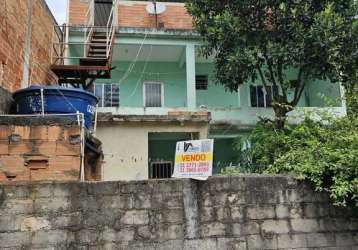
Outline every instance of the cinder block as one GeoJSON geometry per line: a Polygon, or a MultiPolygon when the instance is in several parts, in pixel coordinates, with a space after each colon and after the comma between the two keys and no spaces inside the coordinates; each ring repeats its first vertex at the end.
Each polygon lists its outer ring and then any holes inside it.
{"type": "Polygon", "coordinates": [[[16,134],[20,136],[24,140],[30,139],[31,128],[28,126],[12,126],[12,134],[16,134]]]}
{"type": "Polygon", "coordinates": [[[10,137],[11,131],[11,127],[9,126],[0,125],[0,140],[8,140],[9,135],[10,137]]]}
{"type": "Polygon", "coordinates": [[[31,131],[29,139],[36,140],[48,140],[48,127],[46,126],[32,126],[31,129],[31,131]]]}
{"type": "Polygon", "coordinates": [[[8,140],[4,140],[0,139],[0,155],[8,155],[9,153],[9,142],[8,140]]]}
{"type": "Polygon", "coordinates": [[[270,236],[272,237],[267,238],[263,237],[260,235],[249,235],[247,238],[247,243],[248,249],[277,249],[277,236],[275,235],[270,236]]]}
{"type": "Polygon", "coordinates": [[[129,225],[144,225],[149,223],[149,219],[148,212],[145,210],[134,210],[130,211],[127,211],[123,216],[120,221],[121,221],[121,223],[129,225]]]}
{"type": "Polygon", "coordinates": [[[306,234],[280,234],[282,235],[278,235],[278,248],[281,249],[306,248],[307,246],[306,234]]]}
{"type": "MultiPolygon", "coordinates": [[[[245,238],[230,238],[226,237],[224,238],[217,238],[217,247],[216,249],[222,249],[243,250],[247,250],[246,246],[246,242],[245,238]]],[[[215,248],[207,248],[209,249],[213,249],[215,248]]]]}
{"type": "Polygon", "coordinates": [[[260,234],[260,224],[254,221],[248,221],[250,222],[245,222],[232,224],[233,230],[233,235],[238,236],[242,236],[251,235],[260,234]]]}
{"type": "Polygon", "coordinates": [[[13,142],[9,143],[8,151],[9,149],[9,155],[15,155],[13,156],[20,155],[29,154],[33,154],[37,152],[37,149],[36,142],[30,142],[27,140],[25,141],[13,142]]]}
{"type": "Polygon", "coordinates": [[[335,242],[335,238],[333,234],[329,233],[309,233],[311,234],[307,234],[306,239],[307,237],[307,246],[310,247],[334,247],[336,243],[335,242]]]}
{"type": "Polygon", "coordinates": [[[292,230],[296,232],[304,232],[308,233],[311,232],[316,232],[320,231],[320,227],[318,221],[315,219],[291,219],[292,230]]]}
{"type": "Polygon", "coordinates": [[[252,219],[270,219],[275,218],[275,207],[270,205],[266,205],[262,206],[261,205],[253,206],[255,205],[251,205],[246,208],[247,214],[247,218],[252,219]]]}
{"type": "Polygon", "coordinates": [[[71,144],[68,142],[61,141],[57,141],[56,144],[56,155],[59,156],[80,156],[81,152],[81,145],[79,144],[71,144]]]}
{"type": "Polygon", "coordinates": [[[57,157],[53,157],[49,158],[49,165],[51,170],[56,171],[68,170],[75,169],[80,169],[80,157],[68,156],[55,156],[57,157]]]}
{"type": "Polygon", "coordinates": [[[212,223],[202,224],[201,227],[201,234],[200,232],[201,237],[222,236],[226,235],[225,234],[225,231],[226,225],[222,223],[218,222],[214,222],[212,223]]]}
{"type": "Polygon", "coordinates": [[[54,156],[56,155],[57,143],[54,141],[43,140],[39,140],[36,145],[37,151],[39,155],[48,156],[54,156]]]}
{"type": "Polygon", "coordinates": [[[289,211],[290,209],[288,205],[280,204],[278,205],[276,205],[276,215],[278,219],[282,219],[291,217],[290,216],[290,212],[289,211]]]}
{"type": "Polygon", "coordinates": [[[59,126],[49,126],[48,129],[48,140],[52,141],[63,140],[63,136],[64,136],[63,134],[64,128],[59,126]]]}
{"type": "Polygon", "coordinates": [[[78,126],[70,126],[72,127],[68,127],[64,128],[63,133],[63,138],[66,142],[67,141],[69,140],[71,136],[79,136],[81,133],[81,128],[78,126]]]}
{"type": "Polygon", "coordinates": [[[285,234],[290,232],[288,221],[284,220],[266,220],[262,223],[261,228],[261,229],[264,233],[281,234],[285,234]]]}
{"type": "Polygon", "coordinates": [[[17,171],[25,169],[24,158],[20,156],[1,156],[0,159],[0,169],[4,171],[17,171]]]}

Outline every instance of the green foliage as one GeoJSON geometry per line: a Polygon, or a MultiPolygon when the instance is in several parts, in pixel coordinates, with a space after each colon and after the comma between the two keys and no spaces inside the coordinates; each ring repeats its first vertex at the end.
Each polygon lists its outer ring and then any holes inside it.
{"type": "Polygon", "coordinates": [[[353,119],[345,118],[335,119],[324,117],[319,121],[314,121],[308,118],[301,124],[294,126],[287,126],[282,130],[275,129],[272,125],[266,124],[260,124],[255,128],[250,137],[252,145],[249,150],[252,158],[252,164],[262,166],[259,172],[272,173],[276,174],[281,173],[291,174],[300,179],[306,179],[313,183],[317,191],[327,191],[330,195],[336,205],[358,207],[358,119],[353,119]]]}
{"type": "Polygon", "coordinates": [[[187,7],[190,14],[194,16],[194,22],[196,29],[202,36],[206,46],[203,50],[204,55],[215,54],[216,74],[217,81],[225,86],[228,90],[236,91],[241,84],[259,79],[263,85],[274,85],[278,87],[280,94],[274,97],[273,107],[277,119],[285,119],[287,112],[291,111],[297,104],[302,94],[308,79],[338,81],[347,82],[357,73],[358,43],[354,42],[358,40],[358,23],[356,18],[358,14],[357,1],[353,0],[264,0],[187,0],[187,7]],[[296,73],[296,79],[289,79],[286,74],[293,69],[296,73]],[[293,97],[288,94],[291,90],[293,93],[293,97]]]}
{"type": "Polygon", "coordinates": [[[217,175],[222,176],[233,176],[242,174],[247,173],[246,169],[240,168],[242,167],[234,166],[229,166],[221,169],[219,174],[217,175]]]}
{"type": "Polygon", "coordinates": [[[358,80],[357,82],[349,84],[346,85],[346,97],[347,103],[348,115],[354,119],[357,115],[358,117],[358,80]]]}

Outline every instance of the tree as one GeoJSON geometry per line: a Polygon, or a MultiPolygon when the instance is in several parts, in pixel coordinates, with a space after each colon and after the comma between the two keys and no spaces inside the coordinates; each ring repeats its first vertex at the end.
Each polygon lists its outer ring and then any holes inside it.
{"type": "MultiPolygon", "coordinates": [[[[238,87],[246,82],[260,80],[268,93],[271,85],[280,91],[274,96],[272,105],[275,113],[275,123],[277,128],[282,128],[287,118],[287,113],[293,110],[298,103],[303,93],[308,80],[328,80],[334,83],[342,79],[343,63],[347,67],[352,57],[349,53],[357,50],[357,32],[352,32],[358,12],[355,0],[229,0],[187,0],[188,11],[193,17],[196,30],[202,35],[205,45],[202,52],[207,56],[215,54],[216,74],[217,82],[223,84],[229,91],[237,91],[238,87]],[[295,79],[288,79],[287,75],[289,71],[294,71],[295,79]]],[[[356,66],[352,65],[344,70],[344,74],[349,78],[356,66]]]]}

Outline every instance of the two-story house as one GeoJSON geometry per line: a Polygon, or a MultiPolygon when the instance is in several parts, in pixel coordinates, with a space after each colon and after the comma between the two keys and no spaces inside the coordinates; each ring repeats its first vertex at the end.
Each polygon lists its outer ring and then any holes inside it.
{"type": "MultiPolygon", "coordinates": [[[[233,144],[238,135],[247,134],[257,122],[259,116],[273,117],[273,111],[270,104],[274,90],[269,93],[265,92],[260,82],[248,82],[233,93],[227,92],[223,86],[215,83],[213,58],[206,58],[200,55],[199,50],[203,44],[199,35],[193,30],[192,17],[188,15],[183,1],[121,1],[101,0],[68,0],[68,23],[63,41],[64,53],[57,56],[64,65],[77,65],[80,61],[90,57],[89,46],[93,56],[102,54],[104,58],[111,59],[111,73],[104,77],[98,77],[94,84],[93,91],[99,99],[96,135],[102,140],[105,155],[104,172],[104,180],[162,178],[169,177],[172,171],[176,141],[197,138],[215,138],[214,171],[218,171],[222,167],[236,164],[237,154],[233,149],[233,144]],[[95,48],[95,44],[106,41],[106,46],[95,48]]],[[[297,122],[297,117],[304,110],[318,109],[332,112],[338,115],[344,115],[346,111],[342,98],[343,91],[339,84],[309,81],[296,110],[290,113],[290,122],[297,122]]]]}

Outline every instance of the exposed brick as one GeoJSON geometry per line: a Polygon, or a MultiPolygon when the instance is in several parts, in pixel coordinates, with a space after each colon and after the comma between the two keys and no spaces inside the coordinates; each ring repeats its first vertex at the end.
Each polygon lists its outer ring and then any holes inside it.
{"type": "MultiPolygon", "coordinates": [[[[118,8],[118,25],[121,27],[148,28],[156,28],[156,20],[154,16],[149,14],[146,9],[147,2],[138,2],[120,1],[118,8]]],[[[184,3],[164,3],[166,6],[166,11],[163,13],[158,15],[158,23],[162,24],[165,29],[183,29],[192,30],[193,28],[192,22],[193,24],[192,17],[188,13],[185,7],[184,3]]],[[[88,4],[80,0],[71,0],[69,6],[69,24],[86,24],[86,13],[88,9],[88,4]]]]}
{"type": "MultiPolygon", "coordinates": [[[[18,90],[21,86],[23,74],[24,60],[24,52],[27,30],[28,15],[29,11],[28,1],[18,0],[6,1],[6,9],[5,7],[5,1],[0,1],[0,64],[4,64],[3,69],[4,72],[0,84],[1,87],[11,92],[18,90]]],[[[34,83],[41,83],[46,84],[55,83],[57,80],[49,69],[51,61],[51,46],[53,26],[55,21],[46,6],[44,0],[32,1],[32,26],[30,50],[30,60],[29,69],[31,76],[30,85],[34,83]]]]}

